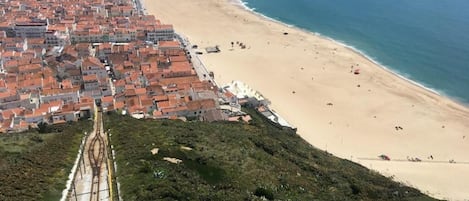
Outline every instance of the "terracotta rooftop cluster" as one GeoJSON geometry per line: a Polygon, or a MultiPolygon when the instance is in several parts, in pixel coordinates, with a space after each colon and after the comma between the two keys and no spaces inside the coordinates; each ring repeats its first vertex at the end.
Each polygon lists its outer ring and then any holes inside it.
{"type": "Polygon", "coordinates": [[[92,117],[96,104],[101,106],[104,110],[119,110],[135,117],[171,118],[186,117],[205,120],[227,119],[219,109],[219,100],[223,95],[213,83],[199,79],[183,46],[176,38],[172,25],[163,24],[152,15],[144,15],[131,0],[110,1],[74,0],[49,0],[45,1],[27,0],[25,1],[0,1],[0,132],[19,131],[34,127],[40,122],[51,123],[59,123],[92,117]]]}

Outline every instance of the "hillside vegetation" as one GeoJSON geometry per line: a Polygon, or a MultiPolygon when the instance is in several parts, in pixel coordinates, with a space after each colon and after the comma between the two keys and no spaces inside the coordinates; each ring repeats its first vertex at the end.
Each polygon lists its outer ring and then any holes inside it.
{"type": "Polygon", "coordinates": [[[415,189],[402,185],[352,162],[338,158],[314,148],[292,131],[275,127],[252,111],[253,120],[249,124],[236,122],[184,122],[176,120],[138,120],[112,113],[104,116],[106,129],[110,129],[112,144],[116,152],[117,174],[121,187],[121,194],[125,200],[231,200],[235,201],[250,200],[418,200],[433,200],[415,189]],[[168,162],[165,157],[182,160],[179,163],[168,162]]]}
{"type": "Polygon", "coordinates": [[[32,200],[45,200],[56,201],[60,199],[62,191],[65,187],[66,182],[71,169],[74,163],[84,132],[92,130],[92,121],[82,121],[74,123],[70,123],[54,126],[48,126],[42,125],[40,131],[46,133],[40,133],[34,130],[22,133],[8,134],[0,134],[0,200],[5,201],[32,200]]]}

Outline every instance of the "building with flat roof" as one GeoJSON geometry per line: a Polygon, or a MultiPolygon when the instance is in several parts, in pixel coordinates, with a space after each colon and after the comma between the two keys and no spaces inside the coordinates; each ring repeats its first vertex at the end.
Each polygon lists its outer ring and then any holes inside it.
{"type": "Polygon", "coordinates": [[[18,22],[14,24],[14,28],[15,35],[16,37],[27,38],[40,38],[44,37],[47,30],[47,22],[18,22]]]}
{"type": "Polygon", "coordinates": [[[147,41],[151,41],[156,43],[158,41],[170,41],[174,40],[175,36],[175,33],[172,25],[167,25],[163,24],[161,25],[157,25],[152,29],[148,30],[146,34],[146,39],[147,41]]]}

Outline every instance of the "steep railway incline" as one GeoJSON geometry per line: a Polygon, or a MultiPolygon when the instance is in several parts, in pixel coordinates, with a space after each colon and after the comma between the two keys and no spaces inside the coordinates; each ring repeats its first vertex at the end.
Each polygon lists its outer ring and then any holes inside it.
{"type": "Polygon", "coordinates": [[[102,131],[101,127],[102,121],[102,117],[101,113],[98,113],[97,120],[97,128],[94,136],[91,140],[88,150],[88,158],[92,171],[92,178],[90,196],[90,201],[96,201],[100,200],[100,194],[101,174],[103,167],[103,163],[105,156],[105,144],[104,139],[102,136],[102,131]]]}
{"type": "Polygon", "coordinates": [[[107,141],[106,135],[103,130],[102,119],[102,112],[95,112],[95,130],[87,137],[86,144],[83,150],[78,170],[77,171],[71,193],[69,196],[69,201],[103,201],[112,200],[110,196],[111,191],[109,185],[110,183],[108,162],[107,141]]]}

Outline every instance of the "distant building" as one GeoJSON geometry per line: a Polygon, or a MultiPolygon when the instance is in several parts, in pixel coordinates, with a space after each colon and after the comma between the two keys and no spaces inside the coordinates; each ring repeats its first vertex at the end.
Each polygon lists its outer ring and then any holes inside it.
{"type": "Polygon", "coordinates": [[[157,25],[153,28],[155,29],[147,30],[146,36],[146,40],[149,41],[156,43],[159,41],[169,41],[174,40],[175,36],[175,33],[172,25],[157,25]]]}
{"type": "Polygon", "coordinates": [[[85,91],[89,91],[98,90],[99,88],[99,81],[96,75],[94,74],[89,74],[91,75],[87,75],[83,76],[84,88],[85,91]]]}
{"type": "Polygon", "coordinates": [[[15,35],[16,37],[27,38],[39,38],[44,37],[47,30],[47,22],[18,22],[14,25],[14,29],[15,35]]]}
{"type": "Polygon", "coordinates": [[[57,31],[47,31],[45,34],[45,44],[50,47],[51,46],[62,46],[68,45],[69,41],[69,35],[64,33],[61,33],[57,31]]]}
{"type": "MultiPolygon", "coordinates": [[[[128,28],[115,28],[108,36],[108,41],[111,42],[126,42],[135,41],[137,38],[137,33],[136,29],[128,28]]],[[[99,41],[102,42],[107,42],[105,41],[99,41]]]]}
{"type": "Polygon", "coordinates": [[[40,94],[40,102],[42,103],[46,103],[56,101],[62,101],[65,103],[75,103],[79,102],[79,89],[77,88],[74,88],[70,89],[47,89],[43,90],[40,94]]]}
{"type": "Polygon", "coordinates": [[[94,74],[97,75],[98,79],[106,78],[109,76],[108,75],[104,66],[99,60],[99,59],[93,57],[89,57],[85,59],[84,60],[81,64],[81,71],[84,76],[90,75],[94,74]]]}
{"type": "Polygon", "coordinates": [[[134,10],[132,6],[114,6],[109,10],[108,15],[112,17],[129,17],[133,15],[134,15],[134,10]]]}

